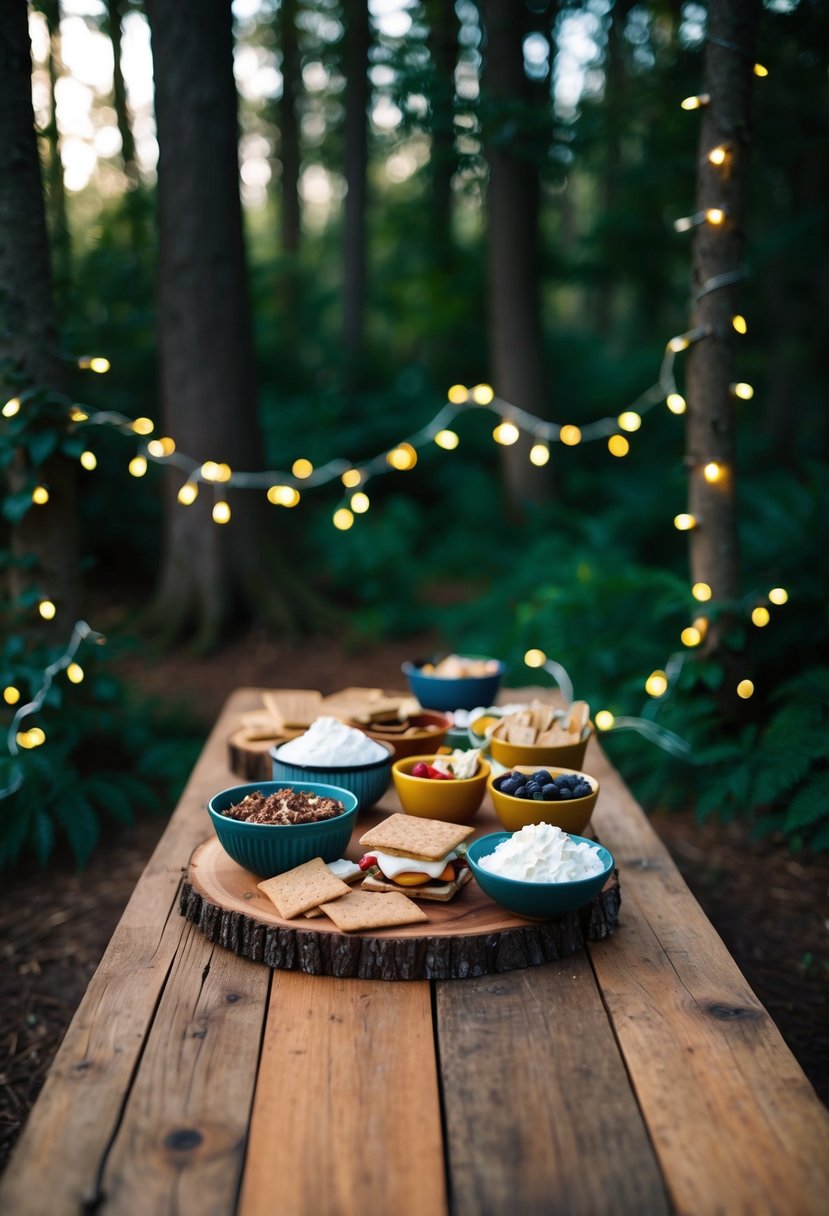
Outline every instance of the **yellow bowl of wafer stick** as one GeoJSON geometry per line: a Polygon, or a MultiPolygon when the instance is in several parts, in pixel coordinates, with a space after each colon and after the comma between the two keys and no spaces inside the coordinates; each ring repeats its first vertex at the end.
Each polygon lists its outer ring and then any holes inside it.
{"type": "Polygon", "coordinates": [[[565,769],[578,769],[582,767],[588,742],[593,731],[586,702],[576,700],[564,711],[549,704],[536,700],[526,707],[504,716],[491,733],[489,740],[489,751],[493,760],[509,769],[519,765],[552,765],[565,769]]]}

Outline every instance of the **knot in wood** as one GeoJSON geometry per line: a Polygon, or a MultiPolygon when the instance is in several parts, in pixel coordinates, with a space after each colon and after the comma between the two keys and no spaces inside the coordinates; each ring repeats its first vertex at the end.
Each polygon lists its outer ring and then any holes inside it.
{"type": "Polygon", "coordinates": [[[165,1147],[176,1152],[192,1151],[202,1143],[204,1137],[196,1128],[179,1128],[169,1132],[164,1141],[165,1147]]]}
{"type": "Polygon", "coordinates": [[[722,1003],[713,1002],[706,1006],[707,1013],[720,1020],[755,1019],[758,1017],[758,1011],[748,1007],[729,1005],[722,1003]]]}

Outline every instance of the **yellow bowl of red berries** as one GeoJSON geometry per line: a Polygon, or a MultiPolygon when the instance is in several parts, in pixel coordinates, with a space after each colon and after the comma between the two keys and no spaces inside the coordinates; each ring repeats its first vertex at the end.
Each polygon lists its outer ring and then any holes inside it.
{"type": "Polygon", "coordinates": [[[403,810],[406,814],[461,824],[469,823],[475,817],[482,803],[491,769],[488,762],[469,752],[465,752],[466,761],[461,760],[456,752],[452,755],[426,755],[401,758],[392,764],[392,779],[403,810]],[[464,765],[475,768],[469,776],[455,775],[466,772],[464,765]]]}

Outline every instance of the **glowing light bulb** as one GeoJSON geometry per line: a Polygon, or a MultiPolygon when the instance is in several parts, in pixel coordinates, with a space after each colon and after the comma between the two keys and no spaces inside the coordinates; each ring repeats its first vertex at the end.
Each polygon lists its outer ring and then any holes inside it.
{"type": "Polygon", "coordinates": [[[749,400],[753,398],[754,394],[754,390],[753,386],[745,382],[737,382],[731,386],[731,390],[734,396],[743,400],[749,400]]]}
{"type": "Polygon", "coordinates": [[[85,674],[81,666],[75,662],[71,662],[66,669],[66,674],[69,681],[74,684],[78,684],[83,681],[85,674]]]}
{"type": "Polygon", "coordinates": [[[21,695],[19,689],[12,685],[4,687],[3,694],[3,700],[9,705],[14,705],[19,702],[21,695]]]}
{"type": "Polygon", "coordinates": [[[469,393],[465,385],[457,384],[450,387],[447,393],[447,398],[450,403],[455,404],[461,404],[466,402],[469,398],[469,393]]]}
{"type": "Polygon", "coordinates": [[[711,600],[713,593],[710,585],[704,582],[697,582],[692,586],[691,591],[693,597],[699,602],[706,602],[711,600]]]}
{"type": "Polygon", "coordinates": [[[682,109],[688,111],[692,111],[706,106],[710,101],[710,95],[706,93],[689,96],[683,99],[680,103],[682,109]]]}
{"type": "Polygon", "coordinates": [[[621,429],[630,433],[638,431],[643,423],[641,417],[636,411],[626,411],[619,415],[617,422],[621,429]]]}
{"type": "Polygon", "coordinates": [[[453,450],[457,448],[459,444],[459,436],[452,430],[444,429],[437,432],[434,437],[434,441],[436,445],[445,450],[453,450]]]}
{"type": "Polygon", "coordinates": [[[744,679],[739,682],[736,689],[737,695],[742,699],[748,699],[754,694],[755,688],[754,683],[748,679],[744,679]]]}
{"type": "Polygon", "coordinates": [[[508,421],[503,421],[496,426],[492,433],[493,439],[499,444],[503,446],[510,446],[517,442],[520,436],[519,428],[513,423],[508,421]]]}
{"type": "Polygon", "coordinates": [[[86,450],[81,453],[79,458],[81,466],[88,471],[94,470],[97,466],[97,456],[90,450],[86,450]]]}
{"type": "Polygon", "coordinates": [[[582,434],[579,427],[571,424],[566,424],[560,428],[559,438],[561,442],[567,446],[576,446],[581,442],[582,434]]]}
{"type": "Polygon", "coordinates": [[[755,63],[753,69],[754,75],[761,78],[769,76],[769,70],[763,65],[759,63],[755,63]]]}
{"type": "Polygon", "coordinates": [[[685,350],[689,345],[689,341],[687,337],[683,335],[678,335],[671,338],[667,344],[667,348],[673,353],[679,353],[685,350]]]}
{"type": "Polygon", "coordinates": [[[232,470],[229,464],[223,462],[218,465],[216,475],[216,482],[226,483],[230,481],[232,477],[232,470]]]}
{"type": "Polygon", "coordinates": [[[131,428],[136,434],[143,435],[151,435],[154,429],[154,424],[151,419],[144,417],[138,417],[131,424],[131,428]]]}
{"type": "Polygon", "coordinates": [[[43,485],[37,485],[32,492],[32,502],[37,505],[45,505],[49,500],[49,490],[43,485]]]}
{"type": "Polygon", "coordinates": [[[548,463],[550,458],[550,449],[546,443],[537,443],[532,446],[529,456],[531,463],[535,466],[542,467],[548,463]]]}
{"type": "Polygon", "coordinates": [[[651,696],[657,698],[663,696],[668,688],[668,679],[666,673],[660,670],[656,670],[650,674],[645,683],[645,691],[651,696]]]}
{"type": "Polygon", "coordinates": [[[493,400],[495,395],[493,388],[489,385],[484,383],[474,386],[471,391],[472,400],[477,404],[482,405],[489,405],[493,400]]]}
{"type": "Polygon", "coordinates": [[[16,415],[19,411],[21,407],[20,398],[14,397],[5,402],[2,408],[2,415],[7,418],[10,418],[16,415]]]}
{"type": "Polygon", "coordinates": [[[541,668],[546,663],[547,659],[545,652],[536,648],[532,648],[527,651],[524,656],[524,663],[531,668],[541,668]]]}
{"type": "Polygon", "coordinates": [[[352,511],[358,514],[366,513],[369,509],[370,505],[370,500],[367,494],[361,491],[357,491],[350,499],[350,506],[352,511]]]}
{"type": "Polygon", "coordinates": [[[411,469],[417,464],[417,452],[411,444],[404,442],[388,452],[386,457],[387,461],[391,467],[399,471],[406,471],[411,469]]]}
{"type": "Polygon", "coordinates": [[[225,500],[218,500],[214,505],[212,511],[212,517],[214,522],[218,525],[223,525],[228,523],[231,517],[231,509],[229,503],[225,500]]]}
{"type": "Polygon", "coordinates": [[[216,481],[220,470],[218,464],[214,461],[207,461],[202,464],[200,471],[202,478],[207,481],[216,481]]]}
{"type": "Polygon", "coordinates": [[[708,483],[713,484],[721,480],[724,472],[722,465],[715,461],[711,461],[706,464],[703,469],[703,476],[708,483]]]}
{"type": "Polygon", "coordinates": [[[89,370],[90,370],[97,374],[103,374],[109,371],[111,366],[110,361],[104,357],[93,357],[89,362],[89,370]]]}
{"type": "Polygon", "coordinates": [[[50,620],[54,619],[57,610],[55,605],[51,600],[45,599],[39,602],[38,607],[38,611],[41,617],[45,620],[50,620]]]}
{"type": "Polygon", "coordinates": [[[768,610],[765,606],[757,606],[752,610],[751,617],[752,623],[759,628],[765,627],[770,622],[770,614],[768,610]]]}
{"type": "Polygon", "coordinates": [[[718,226],[724,222],[725,216],[725,211],[721,208],[712,207],[705,210],[705,218],[708,223],[714,226],[718,226]]]}
{"type": "Polygon", "coordinates": [[[692,648],[700,644],[702,640],[702,636],[699,630],[693,626],[688,626],[682,630],[680,637],[683,644],[688,647],[692,648]]]}
{"type": "Polygon", "coordinates": [[[32,749],[43,744],[46,738],[45,734],[40,727],[33,727],[26,731],[18,732],[16,736],[16,740],[19,746],[25,749],[32,749]]]}
{"type": "Polygon", "coordinates": [[[146,457],[142,455],[137,455],[130,460],[128,467],[130,474],[137,478],[144,476],[147,471],[148,463],[146,457]]]}
{"type": "Polygon", "coordinates": [[[732,318],[732,326],[736,332],[742,335],[746,334],[748,328],[746,318],[740,314],[735,314],[732,318]]]}
{"type": "Polygon", "coordinates": [[[348,469],[341,476],[341,483],[347,488],[354,488],[360,485],[362,479],[362,475],[358,469],[348,469]]]}
{"type": "Polygon", "coordinates": [[[627,455],[630,449],[629,441],[622,435],[614,434],[608,440],[608,450],[613,456],[621,458],[627,455]]]}
{"type": "Polygon", "coordinates": [[[305,458],[297,458],[292,465],[292,474],[299,479],[304,479],[310,476],[314,472],[314,467],[311,461],[305,458]]]}
{"type": "Polygon", "coordinates": [[[198,486],[193,482],[187,481],[180,488],[177,496],[179,503],[186,506],[192,504],[198,496],[198,486]]]}
{"type": "Polygon", "coordinates": [[[710,150],[707,158],[710,163],[715,166],[719,166],[723,165],[727,157],[728,151],[724,145],[718,145],[710,150]]]}
{"type": "Polygon", "coordinates": [[[604,731],[611,729],[615,722],[615,717],[611,711],[607,710],[601,710],[596,713],[594,721],[597,729],[604,731]]]}
{"type": "Polygon", "coordinates": [[[768,594],[769,601],[775,605],[783,605],[788,601],[789,597],[788,592],[783,587],[775,587],[770,590],[768,594]]]}
{"type": "Polygon", "coordinates": [[[693,619],[692,626],[699,632],[702,639],[704,639],[707,633],[709,624],[708,618],[704,616],[701,616],[693,619]]]}
{"type": "Polygon", "coordinates": [[[294,487],[286,485],[274,485],[269,488],[267,492],[267,498],[274,505],[279,505],[288,508],[294,508],[299,502],[301,497],[299,491],[294,487]]]}
{"type": "Polygon", "coordinates": [[[175,441],[169,437],[165,437],[157,439],[150,440],[147,445],[148,453],[155,458],[159,459],[172,455],[176,449],[175,441]]]}
{"type": "Polygon", "coordinates": [[[79,423],[88,420],[88,412],[79,406],[73,405],[70,410],[69,418],[72,422],[79,423]]]}
{"type": "Polygon", "coordinates": [[[666,404],[669,410],[676,415],[681,415],[686,411],[687,405],[685,398],[679,393],[674,392],[669,394],[666,399],[666,404]]]}
{"type": "Polygon", "coordinates": [[[694,515],[686,513],[680,513],[674,517],[674,525],[676,529],[682,531],[691,530],[696,527],[697,521],[694,515]]]}
{"type": "Polygon", "coordinates": [[[333,514],[333,524],[339,530],[345,531],[351,528],[354,522],[354,517],[351,511],[346,508],[340,508],[333,514]]]}

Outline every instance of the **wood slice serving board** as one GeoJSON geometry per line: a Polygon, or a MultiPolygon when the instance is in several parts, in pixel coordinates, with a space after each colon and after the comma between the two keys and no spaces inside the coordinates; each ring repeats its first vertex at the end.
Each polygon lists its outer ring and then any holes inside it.
{"type": "MultiPolygon", "coordinates": [[[[326,917],[282,920],[271,902],[257,889],[258,878],[232,860],[213,836],[195,850],[181,894],[180,909],[212,941],[272,968],[324,975],[389,980],[458,979],[520,969],[559,959],[580,950],[588,940],[600,940],[614,932],[621,900],[617,874],[612,875],[602,892],[582,909],[541,923],[515,916],[490,900],[472,879],[449,903],[419,902],[430,922],[385,929],[343,933],[326,917]]],[[[346,855],[357,860],[362,853],[357,838],[367,830],[367,823],[360,822],[346,855]]],[[[482,824],[476,835],[498,828],[497,822],[482,824]]]]}

